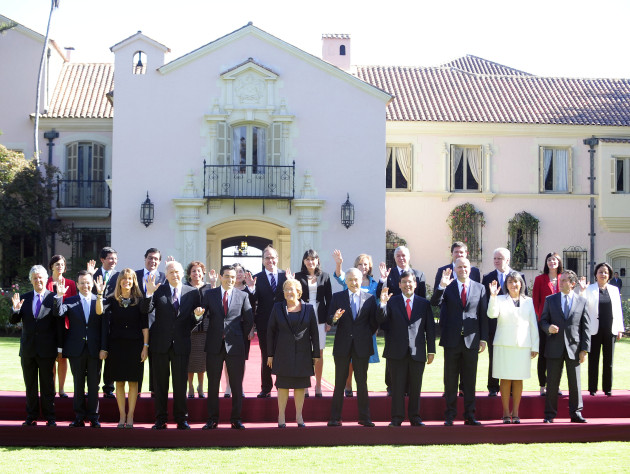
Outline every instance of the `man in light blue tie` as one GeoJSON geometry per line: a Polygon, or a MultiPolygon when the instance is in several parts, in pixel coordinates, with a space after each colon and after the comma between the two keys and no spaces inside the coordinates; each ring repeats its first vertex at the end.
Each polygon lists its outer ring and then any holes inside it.
{"type": "Polygon", "coordinates": [[[367,381],[367,372],[369,365],[369,358],[374,352],[372,337],[378,326],[376,319],[376,301],[373,295],[366,292],[361,291],[362,272],[355,268],[351,268],[346,273],[345,283],[349,289],[334,294],[331,301],[327,323],[336,327],[333,355],[335,362],[335,386],[333,396],[330,421],[327,426],[341,426],[342,410],[345,384],[348,376],[350,360],[352,361],[357,389],[359,416],[358,424],[368,427],[375,426],[370,417],[367,381]]]}
{"type": "Polygon", "coordinates": [[[54,299],[53,314],[62,318],[67,316],[69,324],[63,347],[63,356],[69,358],[74,381],[74,399],[73,406],[75,413],[75,420],[69,425],[74,428],[85,426],[85,420],[89,421],[92,427],[96,428],[100,427],[98,411],[98,387],[100,379],[102,362],[107,356],[107,346],[108,326],[106,317],[96,315],[95,309],[96,297],[91,291],[93,286],[93,279],[89,272],[83,270],[78,273],[77,286],[80,294],[63,300],[66,289],[64,284],[57,284],[57,295],[54,299]],[[87,406],[85,399],[85,390],[86,376],[88,389],[87,406]]]}
{"type": "Polygon", "coordinates": [[[580,364],[584,362],[586,355],[590,349],[590,338],[589,319],[587,300],[573,291],[578,281],[577,276],[572,270],[566,270],[560,275],[559,282],[560,292],[546,298],[540,321],[540,327],[547,335],[544,355],[547,360],[547,367],[548,379],[544,423],[552,423],[557,414],[558,388],[563,366],[566,365],[567,378],[569,385],[569,411],[571,422],[580,423],[586,422],[581,413],[583,407],[581,391],[580,364]]]}

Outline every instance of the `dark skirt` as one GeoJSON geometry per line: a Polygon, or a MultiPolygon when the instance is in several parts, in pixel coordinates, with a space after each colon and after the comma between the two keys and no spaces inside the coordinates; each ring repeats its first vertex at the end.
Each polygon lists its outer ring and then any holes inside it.
{"type": "Polygon", "coordinates": [[[111,378],[115,381],[130,381],[135,382],[139,381],[144,368],[141,358],[141,354],[143,347],[143,339],[111,339],[109,346],[108,358],[111,366],[111,378]]]}
{"type": "Polygon", "coordinates": [[[191,334],[191,350],[189,358],[188,373],[200,373],[206,371],[206,354],[205,352],[206,332],[197,332],[193,331],[191,334]]]}
{"type": "Polygon", "coordinates": [[[311,377],[296,377],[276,375],[275,384],[276,388],[289,389],[293,388],[294,389],[307,388],[311,387],[311,377]]]}

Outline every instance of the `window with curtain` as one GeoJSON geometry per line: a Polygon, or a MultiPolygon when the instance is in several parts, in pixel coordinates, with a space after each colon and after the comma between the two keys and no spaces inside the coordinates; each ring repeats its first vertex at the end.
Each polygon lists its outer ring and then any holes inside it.
{"type": "Polygon", "coordinates": [[[572,158],[571,149],[567,147],[541,147],[540,154],[540,192],[547,192],[568,193],[572,192],[572,158]]]}
{"type": "Polygon", "coordinates": [[[255,174],[264,174],[267,161],[267,149],[266,128],[253,125],[244,125],[232,127],[232,163],[239,173],[246,173],[248,168],[255,174]]]}
{"type": "Polygon", "coordinates": [[[412,182],[412,150],[411,145],[388,145],[386,148],[386,189],[402,189],[411,190],[412,182]]]}
{"type": "Polygon", "coordinates": [[[612,191],[616,193],[630,193],[630,158],[626,157],[622,158],[613,158],[611,174],[612,176],[612,191]]]}
{"type": "Polygon", "coordinates": [[[450,165],[451,174],[450,187],[451,191],[463,191],[468,192],[481,191],[482,185],[482,153],[481,146],[461,146],[453,145],[451,148],[451,167],[450,165]]]}

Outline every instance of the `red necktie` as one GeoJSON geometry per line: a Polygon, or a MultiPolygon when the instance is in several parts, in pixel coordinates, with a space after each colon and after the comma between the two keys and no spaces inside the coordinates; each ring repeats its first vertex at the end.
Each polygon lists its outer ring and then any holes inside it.
{"type": "Polygon", "coordinates": [[[228,295],[226,290],[223,295],[223,307],[225,316],[227,316],[228,312],[228,295]]]}
{"type": "Polygon", "coordinates": [[[411,318],[411,312],[410,299],[406,299],[406,310],[409,321],[411,318]]]}
{"type": "Polygon", "coordinates": [[[465,308],[466,305],[467,297],[465,283],[462,287],[461,296],[462,304],[465,308]]]}

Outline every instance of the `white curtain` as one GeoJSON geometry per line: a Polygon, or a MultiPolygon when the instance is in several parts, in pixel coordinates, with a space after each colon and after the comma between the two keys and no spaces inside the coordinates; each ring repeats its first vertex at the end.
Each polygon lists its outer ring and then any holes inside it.
{"type": "MultiPolygon", "coordinates": [[[[232,152],[232,161],[235,166],[244,165],[246,164],[246,127],[233,127],[232,152]]],[[[238,171],[238,169],[234,171],[238,171]]]]}
{"type": "MultiPolygon", "coordinates": [[[[451,181],[451,189],[455,190],[456,189],[456,173],[463,157],[463,153],[464,149],[459,147],[452,147],[453,153],[452,160],[453,164],[451,172],[452,176],[451,181]]],[[[463,185],[463,173],[462,175],[462,187],[463,185]]]]}
{"type": "Polygon", "coordinates": [[[392,147],[386,147],[386,169],[389,164],[391,159],[392,153],[392,147]]]}
{"type": "Polygon", "coordinates": [[[481,154],[479,148],[467,148],[466,151],[467,162],[472,174],[474,178],[477,182],[479,189],[481,188],[481,154]]]}
{"type": "MultiPolygon", "coordinates": [[[[257,165],[266,165],[266,129],[259,127],[255,127],[254,130],[256,132],[257,160],[257,165]]],[[[266,168],[260,168],[256,171],[259,173],[264,173],[266,168]]]]}
{"type": "Polygon", "coordinates": [[[547,181],[552,161],[553,154],[553,150],[549,149],[544,149],[543,160],[543,178],[542,189],[545,190],[546,188],[545,184],[547,181]]]}
{"type": "Polygon", "coordinates": [[[412,164],[411,149],[408,147],[396,147],[396,161],[403,175],[407,182],[407,188],[411,189],[412,164]]]}
{"type": "Polygon", "coordinates": [[[568,191],[568,151],[565,149],[555,149],[555,161],[554,166],[555,170],[554,175],[554,191],[568,191]]]}

